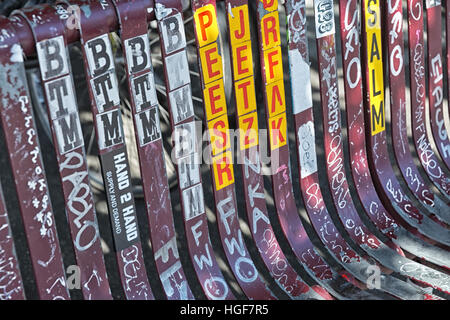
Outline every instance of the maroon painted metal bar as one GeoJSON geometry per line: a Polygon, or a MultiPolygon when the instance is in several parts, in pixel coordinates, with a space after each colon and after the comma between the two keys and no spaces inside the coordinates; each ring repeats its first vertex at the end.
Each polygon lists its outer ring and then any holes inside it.
{"type": "Polygon", "coordinates": [[[262,168],[260,157],[258,133],[258,120],[253,70],[253,63],[248,6],[248,0],[226,0],[227,16],[230,45],[230,53],[232,58],[234,90],[236,101],[237,126],[239,130],[239,163],[241,167],[246,205],[246,210],[250,228],[253,239],[263,260],[271,275],[281,288],[293,299],[333,299],[325,289],[315,285],[311,287],[306,284],[288,261],[281,248],[271,224],[265,200],[264,189],[264,180],[261,172],[262,168]]]}
{"type": "Polygon", "coordinates": [[[168,299],[186,300],[194,298],[183,270],[179,255],[170,199],[170,190],[167,179],[158,110],[159,106],[156,94],[153,69],[151,63],[150,47],[147,32],[147,13],[150,8],[150,1],[146,0],[137,1],[125,0],[113,0],[120,22],[120,33],[130,96],[137,145],[140,161],[140,166],[144,196],[149,221],[151,241],[156,265],[163,288],[168,299]]]}
{"type": "Polygon", "coordinates": [[[387,32],[384,39],[387,43],[387,53],[389,57],[387,61],[389,68],[390,104],[391,120],[395,125],[391,125],[391,137],[395,158],[402,175],[410,190],[414,195],[425,207],[428,211],[446,223],[450,223],[450,201],[446,200],[442,200],[439,194],[435,195],[432,190],[429,189],[427,180],[425,181],[414,162],[409,146],[408,141],[406,111],[406,95],[405,90],[406,86],[405,75],[404,53],[403,40],[403,16],[402,3],[399,1],[388,1],[385,10],[387,19],[386,24],[387,32]]]}
{"type": "MultiPolygon", "coordinates": [[[[370,232],[361,221],[352,200],[343,164],[344,158],[339,102],[339,93],[337,85],[337,70],[333,2],[328,0],[318,0],[314,2],[320,85],[323,121],[324,143],[328,182],[336,212],[339,218],[353,241],[378,260],[383,263],[389,264],[389,268],[400,271],[400,265],[389,262],[391,258],[402,259],[395,251],[385,245],[370,232]]],[[[325,206],[319,214],[309,215],[312,223],[325,246],[350,273],[364,283],[368,283],[368,276],[372,268],[377,265],[367,261],[368,255],[360,256],[343,237],[339,232],[325,206]]],[[[400,299],[425,299],[425,294],[421,289],[407,284],[397,278],[384,274],[378,288],[400,299]]]]}
{"type": "Polygon", "coordinates": [[[18,262],[13,239],[10,227],[8,215],[1,185],[0,186],[0,300],[25,300],[25,294],[23,286],[23,282],[19,267],[19,262],[18,262]]]}
{"type": "MultiPolygon", "coordinates": [[[[268,136],[271,154],[271,164],[272,184],[274,192],[274,200],[278,218],[284,234],[297,258],[311,277],[334,296],[340,299],[351,298],[355,295],[373,298],[372,294],[358,289],[359,283],[349,274],[341,268],[334,270],[319,254],[310,239],[300,219],[295,202],[291,177],[289,159],[289,147],[287,142],[286,111],[283,76],[283,69],[281,65],[281,40],[279,28],[278,1],[258,1],[257,12],[259,35],[261,70],[263,74],[266,116],[269,130],[268,136]],[[280,139],[273,140],[276,136],[284,138],[282,143],[280,139]],[[283,124],[284,120],[284,127],[277,128],[278,124],[283,124]],[[279,70],[273,69],[279,64],[279,70]]],[[[305,25],[306,18],[304,1],[286,1],[286,10],[288,18],[288,26],[290,30],[290,62],[295,61],[299,63],[303,61],[302,53],[307,54],[307,49],[304,45],[306,32],[305,25]]],[[[310,105],[306,102],[306,112],[296,115],[296,131],[312,118],[312,101],[310,105]]],[[[291,64],[291,78],[299,72],[291,64]]],[[[312,137],[308,134],[308,124],[306,124],[305,140],[312,137]]],[[[307,80],[309,76],[309,69],[303,71],[307,80]]],[[[315,152],[310,148],[307,153],[312,152],[311,157],[315,157],[315,152]]],[[[306,142],[307,146],[314,148],[315,144],[306,142]]],[[[307,206],[306,210],[312,210],[307,206]]]]}
{"type": "Polygon", "coordinates": [[[428,69],[428,91],[429,111],[432,134],[436,147],[441,159],[449,171],[450,169],[450,147],[449,130],[444,120],[443,104],[444,100],[444,83],[443,79],[444,75],[444,63],[442,53],[442,27],[441,0],[426,0],[427,25],[428,69]]]}
{"type": "MultiPolygon", "coordinates": [[[[154,298],[148,280],[143,257],[135,205],[131,185],[130,171],[121,118],[119,93],[114,64],[114,59],[109,38],[109,22],[111,18],[116,16],[115,9],[110,1],[103,0],[101,1],[72,1],[71,5],[77,5],[81,8],[80,12],[79,21],[81,44],[85,66],[85,71],[99,150],[99,155],[105,187],[120,277],[123,289],[127,299],[145,300],[154,298]]],[[[64,7],[67,11],[67,2],[60,2],[64,7]]]]}
{"type": "Polygon", "coordinates": [[[158,24],[161,46],[161,53],[164,66],[164,76],[166,87],[168,106],[173,134],[173,148],[172,155],[175,160],[179,181],[178,188],[179,188],[183,218],[189,254],[202,289],[208,299],[215,300],[234,300],[235,298],[219,267],[211,242],[208,224],[206,217],[203,188],[201,176],[199,159],[201,146],[197,138],[197,127],[195,121],[186,45],[186,36],[184,28],[184,21],[180,1],[170,6],[164,1],[156,0],[155,9],[158,24]]]}
{"type": "MultiPolygon", "coordinates": [[[[396,222],[405,226],[409,224],[413,228],[415,228],[429,240],[433,244],[446,248],[450,243],[450,230],[421,213],[419,209],[413,204],[405,192],[401,187],[399,182],[396,177],[389,159],[385,126],[384,87],[380,86],[383,82],[382,56],[381,48],[381,39],[375,42],[374,37],[368,40],[364,31],[363,43],[364,45],[363,55],[365,64],[366,84],[366,103],[365,108],[366,122],[369,125],[366,127],[368,143],[369,166],[370,166],[374,183],[382,200],[384,205],[396,219],[396,222]],[[367,60],[377,65],[378,70],[368,68],[367,60]]],[[[363,25],[366,30],[367,21],[366,21],[363,25]]],[[[363,9],[363,16],[367,13],[363,9]]],[[[376,15],[380,15],[380,9],[376,15]]]]}
{"type": "MultiPolygon", "coordinates": [[[[339,2],[340,10],[340,27],[343,52],[343,63],[346,110],[348,129],[349,152],[353,179],[357,193],[366,214],[370,214],[374,209],[386,211],[374,188],[368,164],[365,139],[362,133],[365,132],[363,108],[362,73],[361,73],[359,29],[360,24],[358,3],[354,0],[347,0],[339,2]]],[[[354,207],[355,213],[349,216],[339,215],[341,221],[352,239],[371,256],[377,260],[381,265],[421,283],[425,283],[442,291],[448,291],[450,280],[447,275],[420,264],[405,257],[401,249],[390,240],[384,243],[373,234],[362,221],[354,207]]]]}
{"type": "Polygon", "coordinates": [[[28,23],[34,35],[41,72],[41,80],[43,85],[49,119],[60,176],[67,215],[77,264],[80,270],[81,289],[86,300],[112,299],[111,292],[108,281],[100,240],[100,236],[92,193],[89,183],[86,155],[73,82],[67,46],[64,35],[64,27],[55,8],[48,6],[35,7],[35,8],[14,13],[17,18],[17,23],[24,24],[28,23]]]}
{"type": "Polygon", "coordinates": [[[245,245],[239,223],[234,178],[233,158],[232,154],[229,130],[227,108],[224,89],[222,59],[219,53],[218,44],[218,30],[216,0],[192,0],[191,4],[194,15],[196,40],[203,92],[205,115],[205,120],[209,133],[210,141],[211,173],[218,226],[219,232],[226,257],[236,279],[246,296],[251,299],[276,299],[276,298],[261,277],[245,245]]]}
{"type": "Polygon", "coordinates": [[[411,116],[412,130],[415,149],[419,160],[428,177],[446,198],[450,200],[450,177],[446,176],[445,172],[441,166],[439,161],[431,146],[429,138],[426,130],[427,126],[425,122],[425,104],[426,96],[424,43],[423,20],[423,1],[419,0],[408,0],[407,5],[408,14],[409,60],[409,66],[411,105],[411,116]]]}
{"type": "Polygon", "coordinates": [[[65,280],[65,273],[49,194],[37,132],[32,110],[31,101],[28,90],[23,59],[23,53],[17,37],[8,20],[1,18],[0,27],[4,32],[0,40],[1,44],[0,63],[0,95],[1,107],[0,114],[16,188],[21,213],[24,225],[39,297],[43,299],[70,299],[65,280]]]}

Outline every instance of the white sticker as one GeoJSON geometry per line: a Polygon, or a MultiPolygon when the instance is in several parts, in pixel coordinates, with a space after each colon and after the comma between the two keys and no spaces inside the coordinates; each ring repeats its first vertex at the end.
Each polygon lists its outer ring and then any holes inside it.
{"type": "Polygon", "coordinates": [[[196,153],[189,156],[182,158],[178,160],[179,183],[181,189],[187,188],[200,182],[200,174],[198,157],[196,153]]]}
{"type": "Polygon", "coordinates": [[[299,147],[298,145],[301,169],[301,179],[305,178],[314,173],[317,172],[317,158],[315,146],[315,139],[314,124],[311,120],[305,124],[299,127],[298,133],[299,147]]]}
{"type": "Polygon", "coordinates": [[[74,112],[78,112],[73,87],[72,79],[70,75],[45,83],[45,88],[51,119],[54,120],[61,117],[74,112]]]}
{"type": "Polygon", "coordinates": [[[181,158],[196,152],[196,137],[195,122],[189,122],[175,126],[173,134],[175,155],[176,159],[181,158]]]}
{"type": "Polygon", "coordinates": [[[293,113],[296,114],[313,107],[312,96],[311,84],[310,75],[310,68],[309,64],[305,61],[300,53],[297,49],[289,50],[289,57],[291,82],[293,101],[293,113]]]}
{"type": "Polygon", "coordinates": [[[174,54],[170,56],[166,57],[166,71],[168,76],[170,91],[190,83],[190,75],[189,68],[186,51],[184,50],[174,54]]]}
{"type": "Polygon", "coordinates": [[[203,191],[202,186],[203,185],[199,184],[187,189],[182,192],[183,204],[185,219],[187,221],[201,215],[205,213],[204,204],[203,191]]]}
{"type": "Polygon", "coordinates": [[[121,118],[120,109],[116,109],[105,113],[99,114],[96,117],[97,130],[98,134],[99,148],[101,150],[120,144],[124,142],[123,135],[122,120],[121,118]]]}
{"type": "Polygon", "coordinates": [[[316,37],[318,39],[335,33],[335,28],[333,6],[333,0],[314,0],[315,15],[316,37]]]}
{"type": "Polygon", "coordinates": [[[58,145],[60,155],[67,153],[84,145],[83,135],[79,118],[78,112],[74,112],[53,121],[53,124],[58,145]]]}
{"type": "Polygon", "coordinates": [[[108,34],[104,34],[89,41],[85,45],[85,49],[87,57],[90,73],[92,77],[96,77],[99,75],[104,74],[114,68],[114,63],[110,40],[108,34]]]}
{"type": "Polygon", "coordinates": [[[166,54],[169,54],[173,52],[186,47],[186,42],[184,26],[182,17],[180,13],[169,17],[160,22],[160,28],[162,31],[162,37],[166,54]]]}
{"type": "Polygon", "coordinates": [[[44,81],[58,77],[69,73],[69,69],[66,49],[63,36],[59,36],[57,37],[41,41],[37,43],[37,51],[40,68],[42,75],[44,81]]]}
{"type": "Polygon", "coordinates": [[[154,77],[152,72],[149,72],[141,76],[132,79],[132,90],[136,111],[136,112],[140,112],[145,109],[158,105],[157,95],[155,86],[154,77]]]}
{"type": "Polygon", "coordinates": [[[436,6],[441,5],[441,0],[426,0],[426,8],[428,9],[436,6]]]}
{"type": "Polygon", "coordinates": [[[158,108],[155,107],[148,110],[142,112],[135,115],[136,120],[137,134],[139,139],[139,143],[141,147],[146,145],[161,138],[161,133],[160,128],[158,108]]]}
{"type": "Polygon", "coordinates": [[[151,68],[150,46],[147,34],[130,39],[125,40],[126,54],[128,69],[128,74],[135,74],[145,70],[151,68]]]}
{"type": "Polygon", "coordinates": [[[174,123],[177,124],[189,118],[190,117],[194,116],[193,102],[192,99],[191,86],[187,85],[183,87],[173,91],[169,93],[170,104],[174,123]]]}
{"type": "Polygon", "coordinates": [[[91,85],[94,96],[96,102],[96,106],[99,113],[102,113],[112,108],[120,105],[120,99],[119,95],[118,84],[114,68],[108,72],[93,79],[91,79],[91,85]]]}

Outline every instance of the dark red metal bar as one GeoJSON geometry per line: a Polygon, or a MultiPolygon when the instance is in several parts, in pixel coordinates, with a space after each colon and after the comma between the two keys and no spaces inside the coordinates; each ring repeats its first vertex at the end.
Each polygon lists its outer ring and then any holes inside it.
{"type": "Polygon", "coordinates": [[[409,58],[410,80],[411,110],[413,137],[416,152],[422,166],[429,178],[445,197],[450,200],[450,179],[445,173],[441,166],[439,161],[431,146],[427,132],[427,125],[425,122],[425,105],[426,95],[425,72],[424,40],[423,25],[423,1],[419,0],[408,0],[408,24],[409,46],[409,58]]]}
{"type": "Polygon", "coordinates": [[[153,68],[152,69],[146,14],[150,4],[148,0],[135,1],[129,0],[113,0],[120,22],[120,33],[127,77],[137,144],[144,195],[149,222],[151,239],[156,265],[163,288],[168,299],[186,300],[194,298],[188,284],[180,261],[170,199],[170,192],[165,167],[164,153],[159,122],[159,107],[156,93],[153,68]]]}
{"type": "Polygon", "coordinates": [[[428,68],[428,89],[429,111],[432,133],[436,147],[445,166],[450,170],[450,141],[448,132],[450,132],[444,120],[443,104],[444,98],[443,78],[444,76],[444,60],[442,56],[442,27],[441,0],[426,0],[427,26],[428,68]]]}
{"type": "Polygon", "coordinates": [[[19,265],[15,249],[14,242],[11,231],[2,189],[0,184],[0,300],[24,300],[25,296],[22,277],[19,269],[19,265]]]}
{"type": "Polygon", "coordinates": [[[391,126],[391,137],[395,158],[403,177],[412,193],[426,208],[431,213],[446,223],[450,223],[450,201],[441,199],[440,195],[436,195],[428,188],[428,183],[424,180],[415,164],[409,147],[408,140],[406,113],[406,97],[405,90],[406,86],[405,75],[404,53],[403,40],[403,16],[402,3],[398,1],[388,1],[385,11],[387,16],[385,40],[387,44],[389,58],[386,59],[389,67],[390,101],[391,120],[394,125],[391,126]]]}
{"type": "Polygon", "coordinates": [[[181,9],[180,2],[173,6],[166,6],[166,2],[156,0],[156,16],[158,23],[161,46],[161,53],[163,62],[168,106],[174,138],[173,142],[174,148],[172,154],[175,160],[179,181],[178,185],[180,194],[181,204],[189,254],[202,289],[208,299],[215,300],[234,300],[235,298],[221,271],[215,256],[211,242],[205,208],[204,197],[200,168],[201,145],[197,138],[197,130],[194,112],[187,54],[183,15],[181,9]]]}
{"type": "Polygon", "coordinates": [[[130,171],[121,118],[119,93],[108,27],[116,16],[115,9],[110,1],[103,0],[101,1],[74,1],[70,3],[81,7],[79,28],[80,27],[81,44],[85,66],[85,71],[89,92],[101,164],[113,234],[114,242],[122,286],[127,299],[141,299],[145,300],[154,298],[148,280],[144,262],[136,212],[131,183],[130,171]]]}
{"type": "Polygon", "coordinates": [[[261,277],[245,245],[239,223],[234,180],[233,158],[232,154],[229,130],[227,108],[224,89],[222,59],[219,53],[218,42],[219,29],[217,21],[216,0],[192,0],[191,4],[194,15],[196,40],[203,92],[205,115],[205,120],[209,133],[210,140],[211,172],[218,227],[223,247],[230,266],[237,281],[245,294],[252,299],[276,299],[276,298],[261,277]]]}
{"type": "MultiPolygon", "coordinates": [[[[286,112],[281,51],[281,40],[279,26],[278,1],[258,1],[257,12],[259,35],[261,70],[264,80],[265,112],[269,130],[268,136],[271,154],[271,169],[274,200],[278,218],[284,234],[297,258],[303,265],[308,273],[322,286],[334,296],[341,299],[350,298],[354,295],[374,296],[356,288],[355,284],[360,285],[351,275],[339,268],[335,272],[318,253],[308,236],[299,216],[295,202],[290,170],[289,155],[289,148],[287,140],[286,112]]],[[[304,1],[292,0],[286,2],[286,12],[288,17],[290,60],[291,79],[298,75],[304,75],[309,82],[309,68],[300,70],[303,61],[308,65],[303,59],[307,59],[306,32],[305,26],[306,18],[304,1]]],[[[312,102],[308,104],[308,93],[306,97],[294,102],[294,111],[296,123],[296,131],[301,133],[302,139],[305,143],[303,148],[307,148],[306,152],[311,159],[315,157],[315,142],[310,130],[310,121],[312,117],[312,102]],[[298,115],[300,106],[299,101],[306,111],[298,115]]],[[[310,164],[305,170],[314,171],[314,159],[310,164]]],[[[293,92],[299,90],[293,83],[293,92]]],[[[305,190],[302,186],[302,195],[306,195],[305,190]]],[[[307,210],[315,209],[307,206],[307,210]]],[[[312,89],[305,88],[305,92],[312,89]]]]}
{"type": "MultiPolygon", "coordinates": [[[[366,86],[366,118],[368,125],[366,129],[367,133],[369,162],[374,182],[384,205],[395,218],[397,223],[410,226],[417,229],[422,234],[428,238],[431,243],[438,242],[440,246],[446,248],[450,243],[450,230],[439,224],[420,212],[414,205],[401,187],[399,182],[396,177],[389,159],[385,126],[385,114],[383,78],[381,39],[379,40],[373,36],[369,37],[363,32],[363,42],[364,46],[363,55],[365,64],[366,86]]],[[[369,22],[367,18],[363,24],[365,31],[369,22]]],[[[378,13],[374,16],[378,17],[382,13],[378,13]]],[[[363,10],[364,17],[367,11],[363,10]]],[[[380,22],[381,18],[376,20],[380,22]]]]}
{"type": "Polygon", "coordinates": [[[248,6],[248,0],[226,0],[227,16],[233,71],[234,92],[236,100],[237,127],[239,128],[239,161],[242,173],[247,215],[252,236],[260,254],[271,275],[283,290],[293,299],[333,299],[325,289],[316,285],[311,288],[304,282],[301,277],[290,264],[282,251],[270,222],[268,211],[265,201],[263,176],[261,172],[262,166],[260,158],[259,143],[258,120],[253,69],[253,63],[248,6]]]}
{"type": "MultiPolygon", "coordinates": [[[[361,72],[359,29],[360,24],[357,0],[340,1],[341,38],[343,51],[343,64],[347,121],[348,127],[349,152],[353,179],[358,196],[367,214],[375,208],[379,210],[386,211],[375,190],[368,165],[365,138],[361,133],[365,132],[363,109],[362,76],[361,72]]],[[[371,256],[384,266],[400,274],[443,291],[448,291],[449,279],[447,275],[437,271],[406,258],[400,248],[390,240],[384,243],[369,230],[356,212],[355,207],[355,213],[347,218],[343,215],[339,215],[344,226],[353,240],[371,256]]],[[[405,288],[408,292],[411,288],[405,288]]]]}
{"type": "MultiPolygon", "coordinates": [[[[387,261],[393,258],[402,259],[394,251],[379,241],[365,226],[360,219],[351,197],[343,164],[344,158],[339,102],[339,93],[337,83],[337,71],[333,1],[316,0],[314,4],[316,24],[316,33],[319,67],[319,72],[323,122],[324,146],[328,181],[333,202],[339,218],[352,239],[367,252],[379,261],[389,264],[389,268],[400,271],[400,266],[387,261]]],[[[368,257],[359,255],[343,237],[339,232],[326,208],[318,215],[309,216],[322,241],[328,249],[349,272],[362,282],[367,284],[370,271],[375,266],[367,261],[368,257]],[[321,221],[326,221],[323,229],[321,221]]],[[[378,288],[396,297],[403,299],[425,299],[424,292],[419,288],[411,286],[389,275],[383,275],[378,288]]]]}
{"type": "Polygon", "coordinates": [[[1,105],[0,114],[16,188],[21,213],[24,225],[37,287],[38,294],[41,299],[70,299],[65,280],[65,273],[55,223],[42,157],[32,110],[23,60],[23,52],[15,33],[7,19],[0,18],[0,29],[3,30],[0,40],[0,99],[1,105]]]}
{"type": "Polygon", "coordinates": [[[64,27],[55,9],[50,6],[42,6],[31,9],[13,13],[17,18],[16,23],[28,23],[33,32],[37,48],[37,53],[40,64],[41,80],[43,85],[48,113],[63,192],[76,260],[80,271],[81,287],[85,300],[112,299],[111,292],[108,281],[100,240],[100,236],[92,193],[89,184],[89,179],[86,156],[72,77],[70,71],[70,61],[64,35],[64,27]]]}

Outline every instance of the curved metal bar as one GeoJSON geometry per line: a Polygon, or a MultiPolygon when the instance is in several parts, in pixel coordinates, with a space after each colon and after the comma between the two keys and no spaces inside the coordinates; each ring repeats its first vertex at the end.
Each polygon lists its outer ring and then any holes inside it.
{"type": "Polygon", "coordinates": [[[23,286],[23,282],[19,267],[19,263],[17,259],[14,243],[11,232],[2,189],[0,184],[0,270],[2,270],[0,278],[0,300],[25,300],[25,294],[23,286]]]}
{"type": "MultiPolygon", "coordinates": [[[[81,45],[85,67],[85,73],[88,89],[99,151],[99,157],[101,165],[113,235],[116,255],[122,287],[128,300],[146,300],[154,298],[148,279],[143,256],[135,205],[131,186],[130,171],[121,118],[119,93],[108,27],[113,19],[117,19],[114,6],[109,0],[93,1],[80,1],[71,1],[71,5],[77,5],[82,8],[79,17],[79,26],[81,45]]],[[[69,5],[67,1],[62,1],[58,3],[64,5],[66,10],[69,5]]]]}
{"type": "Polygon", "coordinates": [[[425,103],[426,97],[424,45],[423,18],[423,1],[417,0],[408,0],[408,21],[409,53],[410,84],[412,129],[415,149],[422,166],[428,177],[445,197],[450,201],[450,177],[446,176],[445,172],[441,166],[439,161],[431,146],[427,131],[427,125],[425,122],[425,103]]]}
{"type": "Polygon", "coordinates": [[[86,155],[73,82],[70,61],[64,35],[64,27],[54,7],[46,5],[27,10],[13,12],[13,16],[17,17],[16,23],[28,23],[33,32],[41,71],[41,80],[44,89],[48,116],[52,132],[53,144],[58,164],[68,220],[70,228],[77,265],[80,269],[81,286],[84,298],[88,300],[96,299],[107,300],[112,299],[111,291],[109,286],[105,264],[101,247],[100,235],[92,192],[89,183],[86,155]]]}
{"type": "Polygon", "coordinates": [[[325,289],[317,285],[309,286],[303,281],[301,277],[289,263],[281,248],[271,224],[267,207],[265,202],[264,185],[259,147],[258,119],[257,110],[253,69],[253,61],[247,0],[226,0],[230,46],[233,69],[234,90],[236,102],[237,126],[239,130],[239,162],[242,173],[247,215],[253,239],[263,260],[271,275],[282,289],[293,299],[333,299],[325,289]]]}
{"type": "Polygon", "coordinates": [[[173,218],[169,187],[166,172],[163,145],[161,137],[161,129],[159,123],[158,102],[156,94],[153,68],[152,67],[146,15],[151,2],[147,0],[113,0],[120,23],[120,33],[128,85],[131,102],[133,120],[140,163],[143,190],[150,230],[151,242],[159,278],[167,298],[179,300],[192,300],[194,297],[189,286],[180,261],[173,218]]]}
{"type": "Polygon", "coordinates": [[[164,5],[162,1],[156,0],[156,14],[161,44],[161,54],[163,59],[168,106],[171,122],[171,126],[175,136],[173,140],[174,149],[172,153],[175,157],[179,183],[178,182],[189,254],[202,289],[208,299],[216,300],[223,299],[231,300],[235,298],[221,271],[214,253],[210,238],[210,234],[206,217],[203,188],[200,170],[200,163],[198,159],[200,147],[198,143],[192,97],[191,82],[189,75],[189,66],[187,61],[186,38],[182,14],[178,6],[170,7],[164,5]],[[183,72],[180,77],[176,76],[181,69],[183,72]],[[172,35],[177,35],[176,42],[172,35]],[[188,148],[183,145],[188,141],[188,148]]]}
{"type": "Polygon", "coordinates": [[[436,147],[445,166],[450,170],[450,148],[449,129],[444,118],[443,106],[444,96],[443,79],[444,75],[443,71],[444,63],[442,55],[442,26],[441,1],[434,1],[426,0],[427,25],[428,67],[428,91],[429,111],[432,133],[436,147]]]}
{"type": "Polygon", "coordinates": [[[224,90],[222,58],[219,54],[217,41],[219,32],[217,21],[216,0],[192,0],[191,4],[194,15],[196,40],[199,64],[201,68],[201,79],[204,99],[205,121],[209,132],[211,152],[211,172],[219,233],[226,256],[237,281],[247,297],[254,299],[276,299],[276,298],[261,277],[245,245],[237,214],[237,207],[234,178],[234,172],[228,121],[227,108],[224,90]]]}
{"type": "Polygon", "coordinates": [[[0,29],[4,30],[3,35],[0,39],[0,98],[0,115],[11,165],[15,181],[15,185],[29,249],[39,297],[43,299],[70,299],[65,279],[65,274],[60,247],[54,220],[54,216],[49,194],[40,147],[29,94],[23,59],[23,52],[10,21],[2,17],[0,21],[0,29]]]}

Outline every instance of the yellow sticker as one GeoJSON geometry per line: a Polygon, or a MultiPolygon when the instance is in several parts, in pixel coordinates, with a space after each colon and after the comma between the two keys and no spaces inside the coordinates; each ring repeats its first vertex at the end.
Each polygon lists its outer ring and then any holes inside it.
{"type": "Polygon", "coordinates": [[[235,82],[235,92],[238,115],[239,116],[246,114],[253,111],[257,108],[255,92],[255,86],[253,77],[249,77],[240,81],[235,82]]]}
{"type": "Polygon", "coordinates": [[[282,60],[281,47],[280,46],[264,51],[264,58],[265,80],[266,84],[274,82],[283,79],[283,69],[282,60]]]}
{"type": "Polygon", "coordinates": [[[239,132],[240,150],[244,150],[250,148],[259,144],[258,137],[258,120],[257,113],[256,111],[244,116],[239,118],[239,132]]]}
{"type": "Polygon", "coordinates": [[[263,50],[266,50],[273,47],[282,45],[281,44],[279,24],[279,15],[277,10],[273,12],[265,15],[261,20],[261,27],[260,31],[262,36],[263,50]]]}
{"type": "Polygon", "coordinates": [[[275,150],[287,144],[287,124],[286,115],[287,114],[283,113],[279,115],[269,119],[269,133],[270,139],[271,151],[275,150]]]}
{"type": "Polygon", "coordinates": [[[218,79],[223,78],[223,71],[222,58],[219,54],[217,43],[214,43],[207,46],[200,48],[199,53],[201,61],[202,72],[203,76],[204,83],[207,84],[213,81],[218,79]]]}
{"type": "Polygon", "coordinates": [[[266,86],[267,102],[268,110],[270,118],[283,112],[286,110],[284,84],[283,79],[274,83],[270,84],[266,86]]]}
{"type": "Polygon", "coordinates": [[[243,5],[241,6],[235,7],[231,9],[231,13],[228,11],[229,28],[231,43],[233,47],[235,44],[250,40],[251,38],[249,24],[248,5],[243,5]]]}
{"type": "Polygon", "coordinates": [[[262,4],[264,9],[269,12],[273,11],[278,9],[278,0],[260,0],[260,1],[262,4]]]}
{"type": "Polygon", "coordinates": [[[233,64],[234,76],[235,80],[239,80],[253,75],[253,60],[252,53],[251,40],[243,43],[235,45],[232,49],[233,55],[233,64]]]}
{"type": "Polygon", "coordinates": [[[196,28],[197,40],[200,48],[206,45],[216,41],[219,35],[219,31],[215,7],[211,3],[196,10],[194,14],[195,24],[196,28]]]}
{"type": "Polygon", "coordinates": [[[207,121],[209,121],[222,115],[227,113],[227,109],[226,102],[223,80],[220,79],[216,81],[209,84],[205,86],[204,92],[205,106],[207,121]]]}
{"type": "Polygon", "coordinates": [[[215,182],[216,190],[220,190],[234,183],[234,176],[232,156],[231,151],[227,151],[227,152],[213,158],[212,163],[213,161],[214,180],[215,182]]]}
{"type": "Polygon", "coordinates": [[[229,126],[227,113],[221,116],[209,122],[208,121],[208,126],[211,142],[211,147],[212,155],[215,156],[221,153],[230,148],[229,126]]]}
{"type": "Polygon", "coordinates": [[[383,71],[382,52],[380,7],[378,1],[366,1],[365,22],[367,37],[367,53],[369,77],[369,87],[370,109],[371,131],[372,135],[375,135],[385,130],[385,107],[384,94],[383,71]]]}

